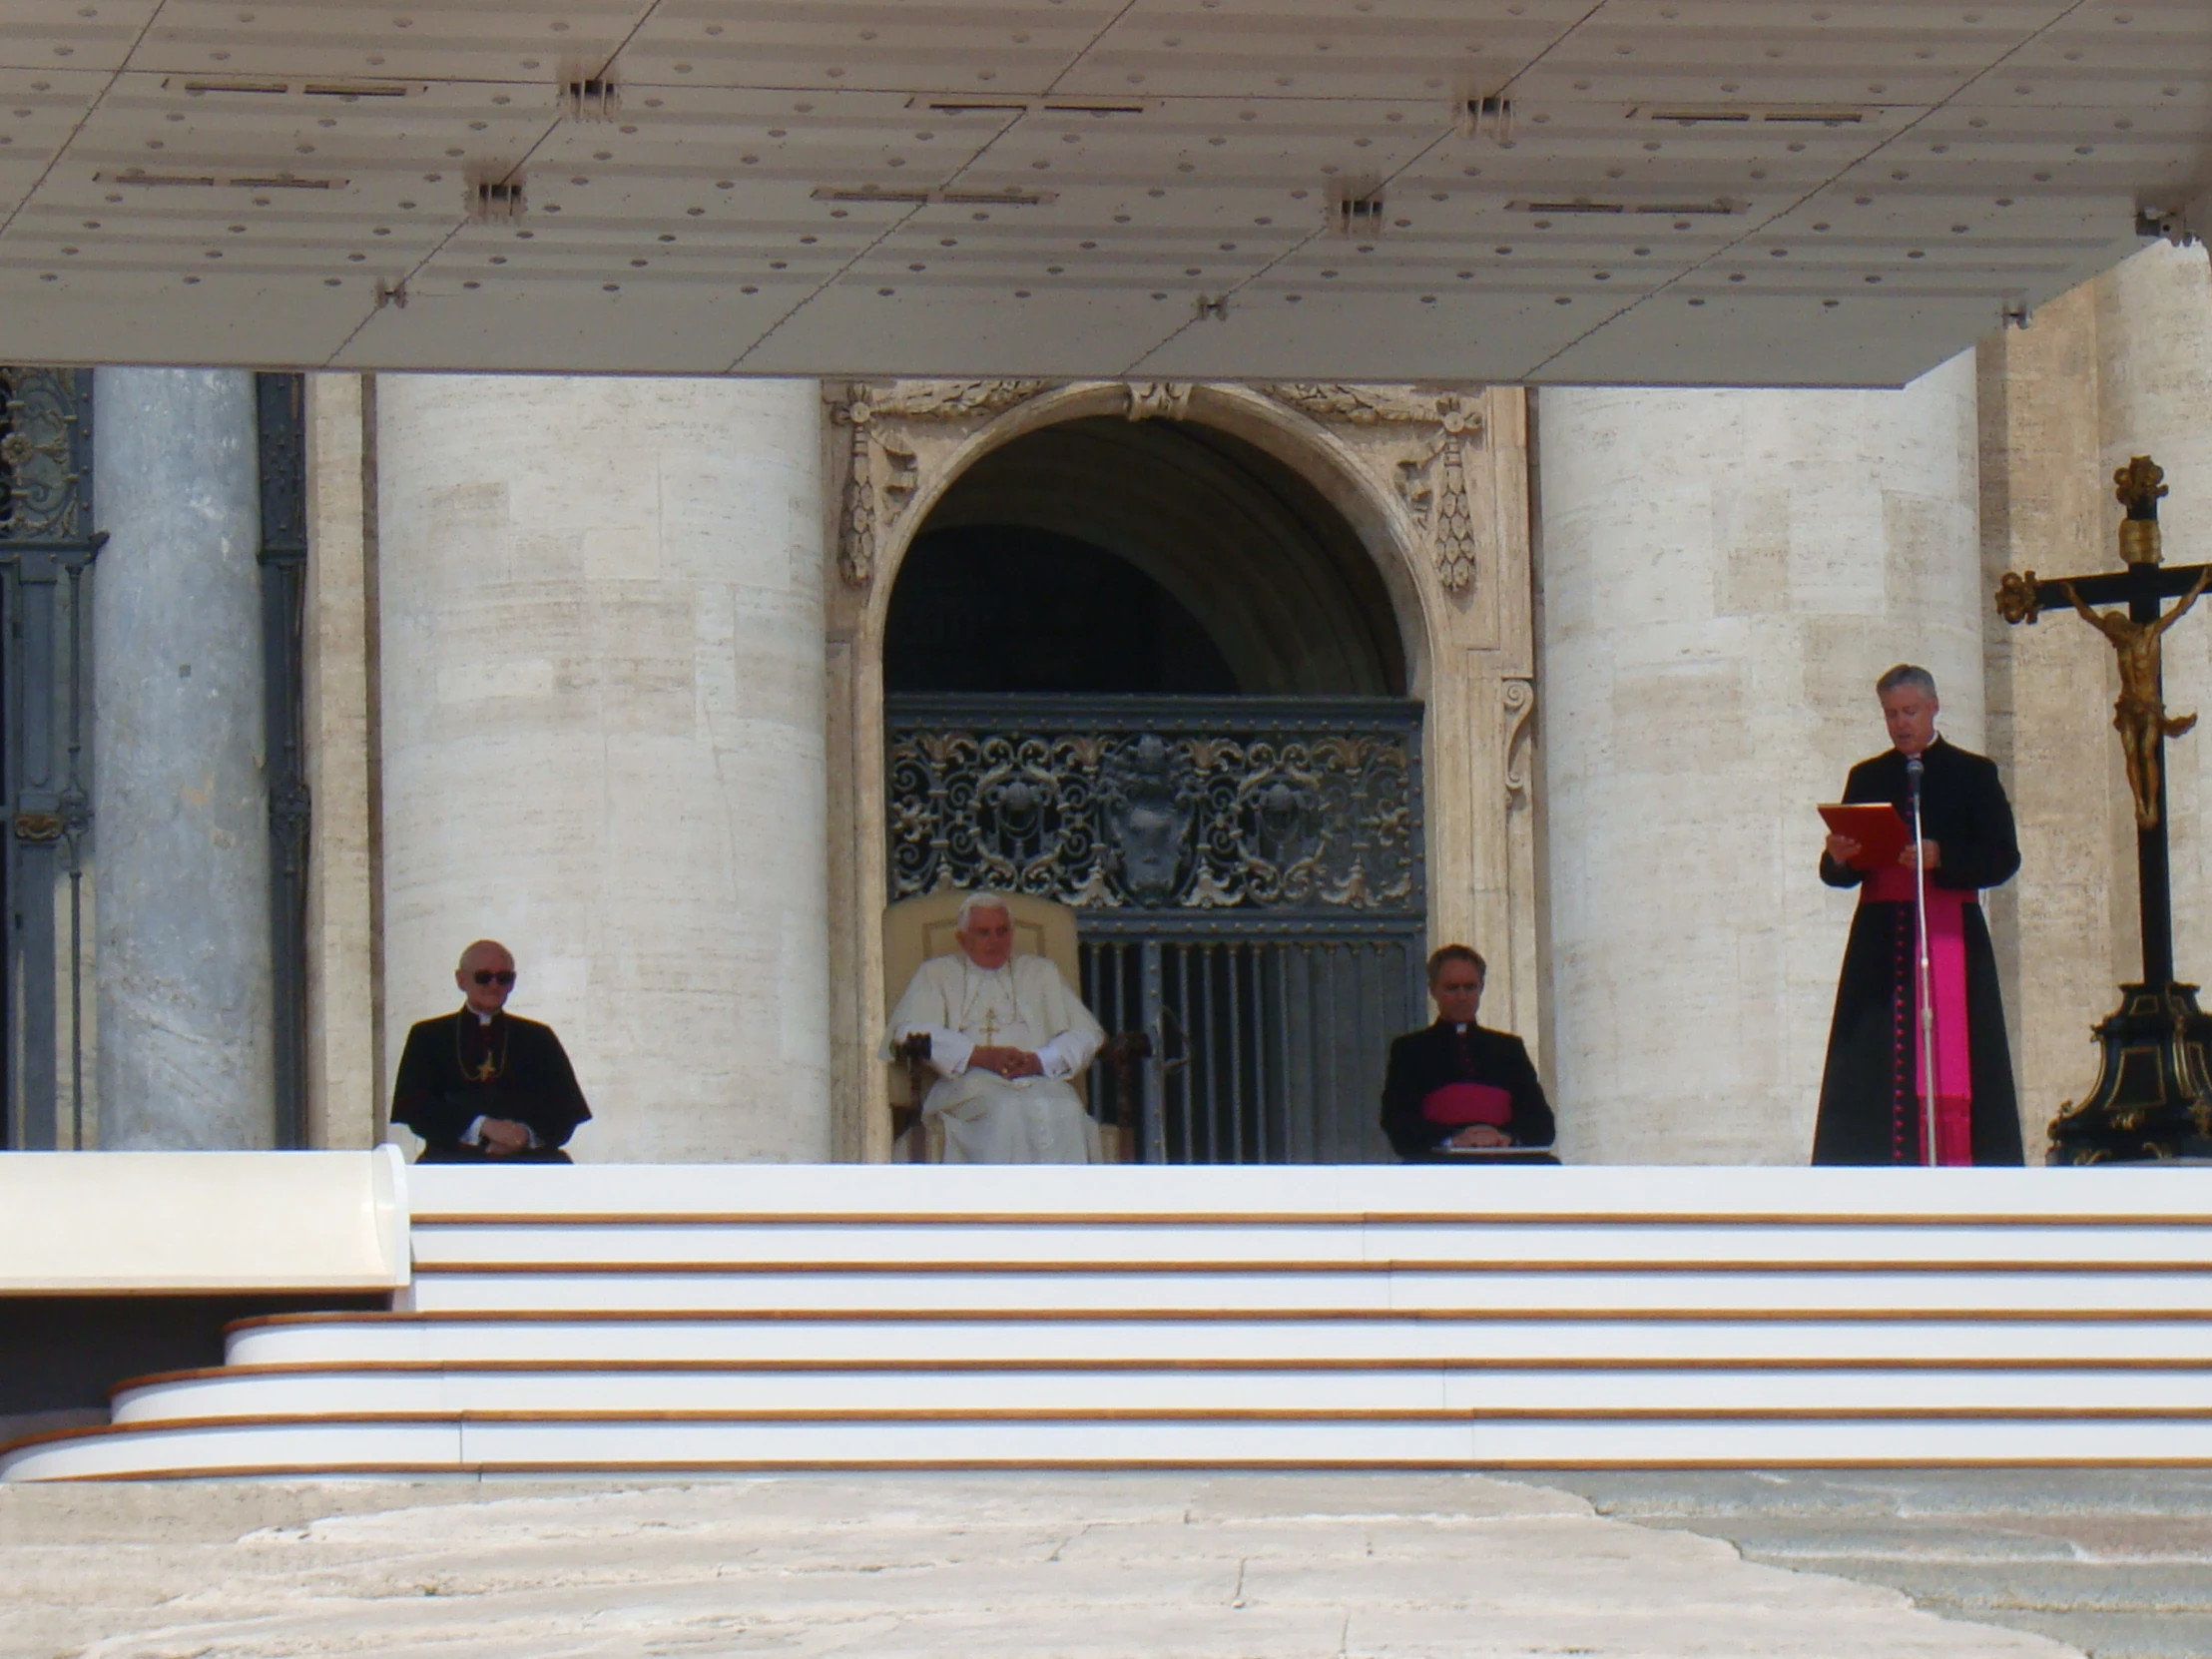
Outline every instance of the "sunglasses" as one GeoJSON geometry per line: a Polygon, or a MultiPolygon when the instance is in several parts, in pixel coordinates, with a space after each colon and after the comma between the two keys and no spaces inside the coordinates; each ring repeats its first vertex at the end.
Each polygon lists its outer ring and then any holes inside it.
{"type": "Polygon", "coordinates": [[[504,986],[512,986],[516,978],[516,973],[512,970],[499,971],[485,970],[477,970],[473,975],[474,982],[480,986],[487,986],[494,983],[504,986]]]}

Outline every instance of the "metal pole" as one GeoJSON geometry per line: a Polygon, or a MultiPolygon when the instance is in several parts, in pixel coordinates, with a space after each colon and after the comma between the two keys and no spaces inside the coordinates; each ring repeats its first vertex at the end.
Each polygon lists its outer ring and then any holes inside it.
{"type": "Polygon", "coordinates": [[[1926,903],[1927,883],[1922,815],[1924,782],[1913,790],[1915,870],[1917,894],[1916,911],[1918,938],[1918,982],[1921,1040],[1921,1068],[1923,1081],[1924,1139],[1926,1163],[1931,1169],[1938,1166],[1936,1138],[1935,1047],[1932,964],[1926,903]]]}

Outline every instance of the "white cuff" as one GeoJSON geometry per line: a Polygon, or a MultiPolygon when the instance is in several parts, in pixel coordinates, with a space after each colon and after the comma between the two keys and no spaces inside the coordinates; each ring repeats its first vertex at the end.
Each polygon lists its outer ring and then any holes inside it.
{"type": "Polygon", "coordinates": [[[488,1117],[480,1114],[474,1118],[459,1139],[459,1145],[480,1146],[482,1142],[482,1132],[488,1117]]]}
{"type": "Polygon", "coordinates": [[[1058,1079],[1065,1079],[1074,1075],[1078,1068],[1073,1057],[1063,1045],[1080,1050],[1080,1040],[1071,1033],[1064,1032],[1043,1044],[1035,1051],[1044,1077],[1058,1079]]]}

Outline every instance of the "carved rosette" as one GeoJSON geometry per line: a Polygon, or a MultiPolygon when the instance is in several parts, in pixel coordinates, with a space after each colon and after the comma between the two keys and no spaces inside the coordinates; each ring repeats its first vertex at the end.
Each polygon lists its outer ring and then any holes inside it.
{"type": "Polygon", "coordinates": [[[1424,534],[1438,579],[1445,589],[1456,593],[1472,585],[1478,565],[1480,541],[1470,486],[1471,455],[1481,447],[1483,428],[1477,393],[1324,383],[1276,382],[1259,386],[1267,396],[1325,423],[1394,433],[1401,429],[1411,449],[1396,461],[1399,492],[1424,534]]]}

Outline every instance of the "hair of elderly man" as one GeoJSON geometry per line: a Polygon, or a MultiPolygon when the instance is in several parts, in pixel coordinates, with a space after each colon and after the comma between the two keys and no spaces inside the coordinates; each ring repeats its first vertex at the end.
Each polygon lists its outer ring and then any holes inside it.
{"type": "Polygon", "coordinates": [[[1917,687],[1931,698],[1938,698],[1936,682],[1930,670],[1914,665],[1901,663],[1891,668],[1879,678],[1876,688],[1878,697],[1886,696],[1893,691],[1906,687],[1917,687]]]}
{"type": "Polygon", "coordinates": [[[988,889],[979,889],[966,895],[959,906],[956,917],[956,927],[963,932],[967,929],[973,912],[983,909],[997,909],[1007,913],[1010,921],[1011,917],[1010,906],[1006,898],[988,889]]]}
{"type": "Polygon", "coordinates": [[[472,941],[461,952],[456,965],[458,970],[465,969],[471,957],[480,952],[494,952],[512,963],[514,959],[512,952],[499,941],[486,938],[472,941]]]}
{"type": "Polygon", "coordinates": [[[1483,957],[1471,947],[1462,944],[1452,943],[1440,947],[1428,957],[1426,969],[1427,983],[1432,987],[1437,983],[1444,968],[1451,962],[1458,961],[1471,964],[1480,978],[1486,979],[1486,964],[1483,957]]]}

